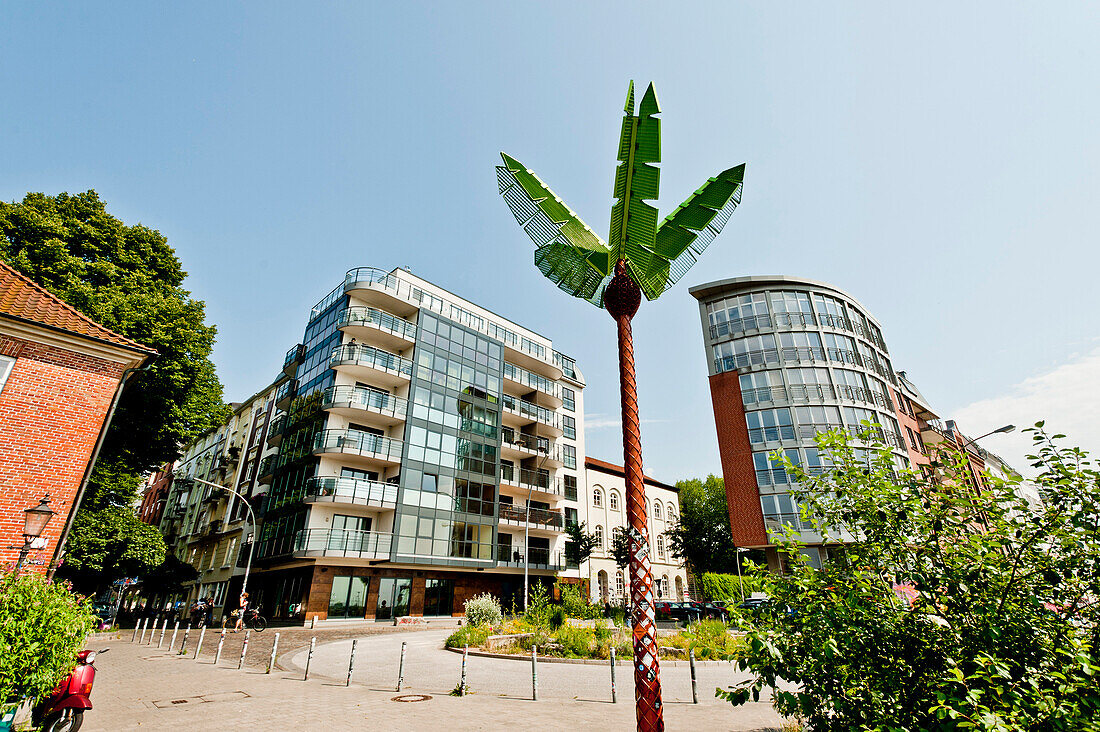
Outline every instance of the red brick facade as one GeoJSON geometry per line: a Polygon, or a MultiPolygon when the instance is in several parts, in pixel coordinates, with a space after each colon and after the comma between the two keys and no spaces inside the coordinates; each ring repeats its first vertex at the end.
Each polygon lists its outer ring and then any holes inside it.
{"type": "Polygon", "coordinates": [[[30,551],[25,567],[45,570],[52,557],[125,365],[62,348],[0,334],[0,354],[15,358],[15,364],[0,394],[0,565],[14,563],[23,544],[24,510],[33,506],[47,493],[50,497],[49,508],[56,513],[46,528],[44,549],[30,551]]]}
{"type": "Polygon", "coordinates": [[[765,547],[768,543],[758,491],[738,372],[732,371],[710,376],[710,383],[712,401],[733,538],[738,547],[765,547]]]}
{"type": "Polygon", "coordinates": [[[159,526],[173,479],[172,468],[175,463],[167,463],[150,477],[143,494],[141,504],[138,511],[138,517],[142,522],[155,526],[159,526]]]}

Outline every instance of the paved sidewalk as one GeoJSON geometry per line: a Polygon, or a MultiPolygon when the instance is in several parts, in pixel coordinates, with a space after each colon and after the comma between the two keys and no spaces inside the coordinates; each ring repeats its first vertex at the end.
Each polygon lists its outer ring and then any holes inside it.
{"type": "MultiPolygon", "coordinates": [[[[540,701],[530,701],[530,663],[493,659],[469,659],[468,682],[473,693],[463,699],[447,695],[459,681],[461,656],[440,649],[447,632],[435,630],[365,635],[362,629],[323,633],[327,637],[349,632],[359,638],[355,678],[350,688],[344,686],[350,640],[321,640],[323,632],[289,633],[287,653],[280,653],[281,668],[268,675],[262,673],[274,633],[253,634],[247,668],[238,671],[239,643],[235,654],[225,650],[218,668],[212,664],[218,634],[208,634],[200,660],[130,643],[128,639],[95,642],[95,648],[111,646],[111,652],[97,658],[98,674],[84,731],[145,729],[204,730],[227,724],[261,730],[341,730],[346,729],[417,730],[421,729],[484,730],[515,728],[554,729],[632,729],[634,718],[629,666],[619,666],[619,704],[609,704],[609,668],[566,664],[539,664],[540,701]],[[430,700],[408,703],[393,701],[401,640],[409,643],[403,694],[428,694],[430,700]],[[308,682],[296,668],[306,653],[297,646],[314,634],[320,639],[308,682]]],[[[781,719],[764,702],[737,709],[713,699],[713,687],[733,683],[733,674],[722,667],[699,668],[700,705],[691,705],[687,669],[663,669],[668,730],[758,730],[778,727],[781,719]]]]}

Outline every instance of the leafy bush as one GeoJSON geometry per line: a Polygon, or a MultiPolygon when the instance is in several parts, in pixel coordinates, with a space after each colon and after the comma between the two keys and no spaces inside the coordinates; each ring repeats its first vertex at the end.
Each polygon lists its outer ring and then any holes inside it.
{"type": "Polygon", "coordinates": [[[625,608],[617,605],[611,607],[608,616],[617,626],[621,627],[625,624],[626,613],[625,608]]]}
{"type": "Polygon", "coordinates": [[[449,648],[460,648],[468,646],[478,647],[485,643],[486,639],[493,633],[492,628],[488,626],[476,626],[471,624],[467,624],[460,627],[447,638],[444,645],[449,648]]]}
{"type": "Polygon", "coordinates": [[[592,604],[587,595],[583,590],[581,585],[573,583],[563,583],[559,577],[557,581],[557,588],[561,597],[561,604],[569,618],[592,619],[600,617],[603,609],[598,605],[592,604]]]}
{"type": "Polygon", "coordinates": [[[541,583],[536,583],[529,591],[527,609],[525,613],[525,618],[533,627],[544,628],[549,625],[551,608],[550,599],[546,586],[541,583]]]}
{"type": "Polygon", "coordinates": [[[559,606],[552,606],[549,610],[548,619],[549,629],[556,630],[566,624],[568,617],[563,607],[559,606]]]}
{"type": "Polygon", "coordinates": [[[592,649],[595,644],[595,636],[591,629],[573,627],[566,625],[559,628],[555,636],[557,641],[562,647],[562,654],[566,657],[575,658],[573,657],[586,658],[590,657],[592,649]]]}
{"type": "Polygon", "coordinates": [[[715,620],[704,620],[692,624],[685,630],[674,635],[658,637],[658,644],[663,647],[672,648],[679,648],[685,651],[692,650],[697,659],[706,660],[732,659],[743,656],[746,648],[743,638],[731,635],[723,622],[715,620]]]}
{"type": "Polygon", "coordinates": [[[74,595],[65,584],[49,581],[36,574],[8,574],[0,578],[0,708],[24,697],[36,698],[48,693],[76,665],[76,657],[96,621],[89,599],[74,595]]]}
{"type": "Polygon", "coordinates": [[[740,602],[742,598],[742,590],[745,597],[760,590],[761,582],[754,577],[744,575],[711,573],[707,572],[701,575],[697,580],[697,586],[700,592],[705,599],[716,602],[740,602]]]}
{"type": "Polygon", "coordinates": [[[466,601],[464,606],[467,623],[474,626],[481,626],[500,625],[503,621],[503,616],[499,602],[495,597],[488,593],[484,593],[466,601]]]}

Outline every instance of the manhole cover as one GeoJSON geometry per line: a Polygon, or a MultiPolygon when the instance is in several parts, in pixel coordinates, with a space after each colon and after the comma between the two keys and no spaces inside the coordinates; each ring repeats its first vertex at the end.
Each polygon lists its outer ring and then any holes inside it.
{"type": "Polygon", "coordinates": [[[393,697],[390,701],[411,703],[412,702],[421,702],[429,700],[433,697],[429,695],[419,694],[407,694],[393,697]]]}

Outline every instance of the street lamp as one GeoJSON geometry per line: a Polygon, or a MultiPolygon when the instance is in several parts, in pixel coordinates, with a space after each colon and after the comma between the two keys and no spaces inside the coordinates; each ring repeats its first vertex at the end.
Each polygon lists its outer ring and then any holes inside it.
{"type": "MultiPolygon", "coordinates": [[[[192,477],[181,479],[184,481],[188,481],[205,485],[228,492],[238,497],[246,507],[251,523],[254,535],[257,525],[251,505],[245,496],[235,490],[219,484],[192,477]]],[[[249,578],[255,542],[255,537],[253,534],[253,540],[249,542],[249,551],[246,569],[243,579],[241,593],[247,592],[247,583],[249,578]]]]}
{"type": "MultiPolygon", "coordinates": [[[[525,530],[524,553],[525,560],[524,573],[524,611],[526,612],[528,608],[530,551],[529,540],[531,498],[534,482],[528,484],[529,486],[527,497],[525,521],[525,530]]],[[[549,457],[549,448],[539,445],[536,440],[536,451],[543,453],[543,457],[535,471],[535,479],[541,474],[541,471],[549,457]]]]}
{"type": "Polygon", "coordinates": [[[42,535],[46,526],[55,513],[48,506],[50,499],[47,493],[37,505],[25,510],[24,541],[14,571],[18,573],[29,552],[33,545],[42,535]]]}
{"type": "Polygon", "coordinates": [[[965,441],[961,447],[964,449],[968,446],[984,438],[994,434],[1007,433],[1011,433],[1016,429],[1015,425],[1008,424],[982,435],[965,441]]]}
{"type": "Polygon", "coordinates": [[[750,551],[750,549],[746,548],[735,547],[737,568],[739,581],[739,587],[741,594],[742,602],[745,602],[745,596],[741,568],[741,554],[750,551]]]}

